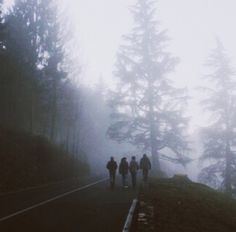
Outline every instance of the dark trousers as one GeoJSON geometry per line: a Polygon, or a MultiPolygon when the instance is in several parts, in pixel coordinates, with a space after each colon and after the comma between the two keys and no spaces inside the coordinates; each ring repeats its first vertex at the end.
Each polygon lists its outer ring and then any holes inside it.
{"type": "Polygon", "coordinates": [[[131,179],[133,188],[137,187],[136,186],[136,172],[131,172],[131,179]]]}
{"type": "Polygon", "coordinates": [[[121,174],[122,178],[122,183],[123,187],[127,186],[127,174],[121,174]]]}
{"type": "Polygon", "coordinates": [[[149,170],[147,169],[143,169],[143,181],[146,182],[147,182],[148,178],[148,174],[149,170]]]}
{"type": "Polygon", "coordinates": [[[109,172],[110,180],[110,187],[113,188],[114,188],[115,184],[115,179],[116,173],[114,172],[109,172]]]}

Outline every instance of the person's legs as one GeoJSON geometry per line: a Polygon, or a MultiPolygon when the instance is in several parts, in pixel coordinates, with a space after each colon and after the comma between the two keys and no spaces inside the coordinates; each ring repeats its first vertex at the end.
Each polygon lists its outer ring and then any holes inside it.
{"type": "Polygon", "coordinates": [[[125,176],[126,175],[122,174],[122,187],[126,186],[125,185],[125,176]]]}
{"type": "Polygon", "coordinates": [[[131,173],[132,185],[134,189],[136,186],[136,173],[131,173]]]}
{"type": "Polygon", "coordinates": [[[110,184],[111,188],[114,188],[115,184],[115,172],[111,172],[110,175],[110,184]]]}
{"type": "Polygon", "coordinates": [[[143,181],[146,182],[147,182],[148,176],[148,170],[147,169],[143,169],[143,181]]]}
{"type": "Polygon", "coordinates": [[[109,176],[110,186],[112,189],[113,181],[112,172],[109,172],[109,176]]]}
{"type": "Polygon", "coordinates": [[[113,181],[113,185],[115,185],[115,181],[116,173],[114,172],[112,177],[113,181]]]}
{"type": "Polygon", "coordinates": [[[122,183],[123,187],[126,187],[127,185],[127,175],[126,174],[122,174],[122,183]]]}

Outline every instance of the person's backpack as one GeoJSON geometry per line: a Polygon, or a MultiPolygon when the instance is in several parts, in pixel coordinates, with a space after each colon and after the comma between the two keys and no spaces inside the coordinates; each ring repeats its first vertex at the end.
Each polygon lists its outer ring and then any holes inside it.
{"type": "Polygon", "coordinates": [[[109,161],[107,165],[107,169],[110,171],[115,171],[117,168],[117,163],[114,161],[109,161]]]}
{"type": "Polygon", "coordinates": [[[130,163],[130,167],[129,165],[130,172],[136,172],[138,169],[138,165],[136,161],[131,161],[130,163]]]}
{"type": "Polygon", "coordinates": [[[128,162],[126,161],[121,161],[120,165],[119,166],[119,173],[122,174],[127,174],[129,169],[128,162]]]}
{"type": "Polygon", "coordinates": [[[143,169],[151,169],[151,164],[148,158],[142,158],[140,162],[140,168],[143,169]]]}

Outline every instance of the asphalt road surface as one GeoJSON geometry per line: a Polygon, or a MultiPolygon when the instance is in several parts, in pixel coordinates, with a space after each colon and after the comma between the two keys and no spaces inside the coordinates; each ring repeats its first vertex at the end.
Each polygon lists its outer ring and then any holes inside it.
{"type": "Polygon", "coordinates": [[[108,186],[108,180],[96,183],[92,182],[85,184],[71,183],[67,183],[36,189],[0,196],[0,232],[53,232],[121,232],[127,215],[133,199],[137,196],[137,192],[131,188],[123,189],[118,185],[114,190],[110,190],[108,186]],[[92,183],[92,185],[87,185],[92,183]]]}

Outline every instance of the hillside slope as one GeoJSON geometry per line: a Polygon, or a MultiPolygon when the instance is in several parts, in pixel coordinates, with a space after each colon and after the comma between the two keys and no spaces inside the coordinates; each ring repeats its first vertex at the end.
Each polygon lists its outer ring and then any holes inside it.
{"type": "Polygon", "coordinates": [[[78,176],[79,175],[85,175],[88,171],[87,165],[79,161],[79,160],[63,151],[58,147],[50,143],[47,139],[38,136],[34,136],[24,133],[0,128],[0,192],[11,191],[17,190],[23,188],[39,185],[55,181],[58,181],[78,176]]]}
{"type": "Polygon", "coordinates": [[[140,215],[143,217],[145,213],[146,220],[142,220],[139,218],[139,231],[146,231],[177,232],[229,232],[236,231],[236,201],[202,184],[194,183],[187,179],[181,178],[172,178],[170,179],[152,179],[148,188],[144,188],[141,192],[141,211],[143,211],[140,215]],[[145,228],[150,227],[146,230],[143,228],[145,228]],[[142,225],[146,223],[146,226],[142,225]]]}

